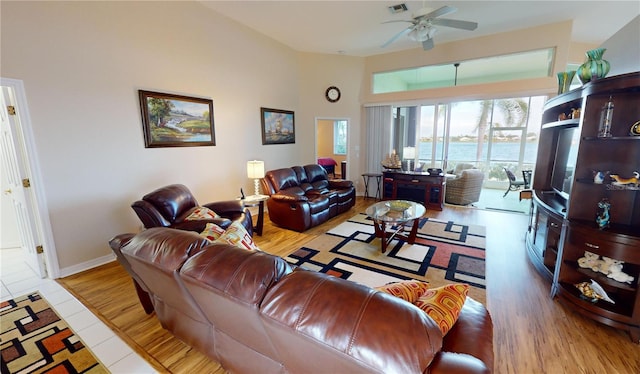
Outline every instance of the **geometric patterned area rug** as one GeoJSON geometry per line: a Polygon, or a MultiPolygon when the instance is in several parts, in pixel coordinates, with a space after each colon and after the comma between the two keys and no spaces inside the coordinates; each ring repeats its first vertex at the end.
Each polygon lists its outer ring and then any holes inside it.
{"type": "Polygon", "coordinates": [[[64,321],[60,318],[46,301],[38,292],[0,303],[0,311],[1,373],[110,373],[107,369],[103,366],[64,321]]]}
{"type": "Polygon", "coordinates": [[[385,254],[381,253],[380,239],[376,238],[372,221],[365,214],[359,213],[285,257],[288,262],[309,269],[329,274],[373,287],[408,279],[427,281],[434,287],[456,282],[470,284],[469,295],[480,302],[486,303],[485,259],[486,231],[485,226],[467,225],[427,218],[420,219],[416,242],[412,245],[394,238],[388,246],[385,254]]]}

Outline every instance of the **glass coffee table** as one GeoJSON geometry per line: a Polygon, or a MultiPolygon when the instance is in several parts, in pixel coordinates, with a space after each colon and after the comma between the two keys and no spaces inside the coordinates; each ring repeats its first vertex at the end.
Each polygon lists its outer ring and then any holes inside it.
{"type": "Polygon", "coordinates": [[[426,208],[422,204],[410,201],[402,200],[389,200],[376,203],[368,207],[364,213],[374,221],[375,236],[381,239],[381,252],[385,253],[388,245],[393,238],[403,239],[410,244],[414,244],[416,238],[419,220],[426,212],[426,208]],[[412,225],[408,237],[404,234],[405,226],[412,225]],[[387,232],[387,227],[393,228],[393,230],[387,232]]]}

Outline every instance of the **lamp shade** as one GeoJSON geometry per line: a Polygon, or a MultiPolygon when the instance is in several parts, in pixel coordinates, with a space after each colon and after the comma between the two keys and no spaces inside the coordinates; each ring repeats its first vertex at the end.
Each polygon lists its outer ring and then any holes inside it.
{"type": "Polygon", "coordinates": [[[263,161],[254,160],[252,161],[248,161],[247,164],[247,172],[248,178],[255,179],[263,178],[265,176],[264,163],[263,161]]]}
{"type": "Polygon", "coordinates": [[[406,159],[415,159],[416,155],[415,147],[404,147],[403,150],[403,158],[406,159]]]}

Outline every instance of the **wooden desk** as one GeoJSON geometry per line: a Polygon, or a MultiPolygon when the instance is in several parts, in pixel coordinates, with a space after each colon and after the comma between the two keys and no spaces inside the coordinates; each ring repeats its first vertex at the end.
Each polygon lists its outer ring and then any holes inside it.
{"type": "Polygon", "coordinates": [[[444,204],[444,196],[445,174],[431,175],[427,173],[398,171],[383,171],[383,200],[407,200],[421,203],[428,209],[432,209],[442,211],[444,204]]]}

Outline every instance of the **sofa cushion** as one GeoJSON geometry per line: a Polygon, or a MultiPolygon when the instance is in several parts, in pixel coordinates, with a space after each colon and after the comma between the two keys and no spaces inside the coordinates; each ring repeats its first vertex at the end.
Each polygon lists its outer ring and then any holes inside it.
{"type": "Polygon", "coordinates": [[[465,303],[467,293],[469,289],[469,285],[465,284],[451,284],[444,286],[427,290],[414,304],[430,316],[438,325],[442,331],[443,337],[451,329],[456,322],[462,308],[465,303]]]}
{"type": "Polygon", "coordinates": [[[252,250],[259,250],[258,246],[256,245],[251,236],[245,229],[243,225],[238,222],[233,222],[216,241],[222,243],[227,243],[243,249],[252,250]]]}
{"type": "Polygon", "coordinates": [[[199,234],[212,242],[217,240],[225,233],[225,229],[222,228],[214,223],[208,223],[205,227],[205,229],[199,234]]]}
{"type": "Polygon", "coordinates": [[[217,213],[210,209],[206,207],[200,206],[201,207],[197,207],[184,219],[187,220],[208,220],[217,218],[221,218],[220,217],[217,213]]]}
{"type": "Polygon", "coordinates": [[[324,211],[328,209],[329,207],[329,202],[330,202],[329,198],[323,195],[318,195],[314,196],[312,195],[309,199],[308,204],[309,202],[309,208],[311,215],[316,214],[324,211]]]}
{"type": "Polygon", "coordinates": [[[375,287],[375,289],[392,295],[409,302],[414,303],[427,291],[429,287],[428,283],[416,280],[407,280],[398,282],[390,283],[383,286],[375,287]]]}
{"type": "Polygon", "coordinates": [[[310,368],[322,368],[323,372],[339,372],[420,373],[425,372],[442,345],[442,335],[434,321],[421,311],[392,296],[356,283],[314,271],[297,270],[285,277],[268,291],[261,305],[261,310],[267,331],[279,352],[307,352],[307,354],[289,354],[282,357],[288,372],[308,372],[310,368]],[[389,347],[394,347],[391,355],[389,347]]]}

